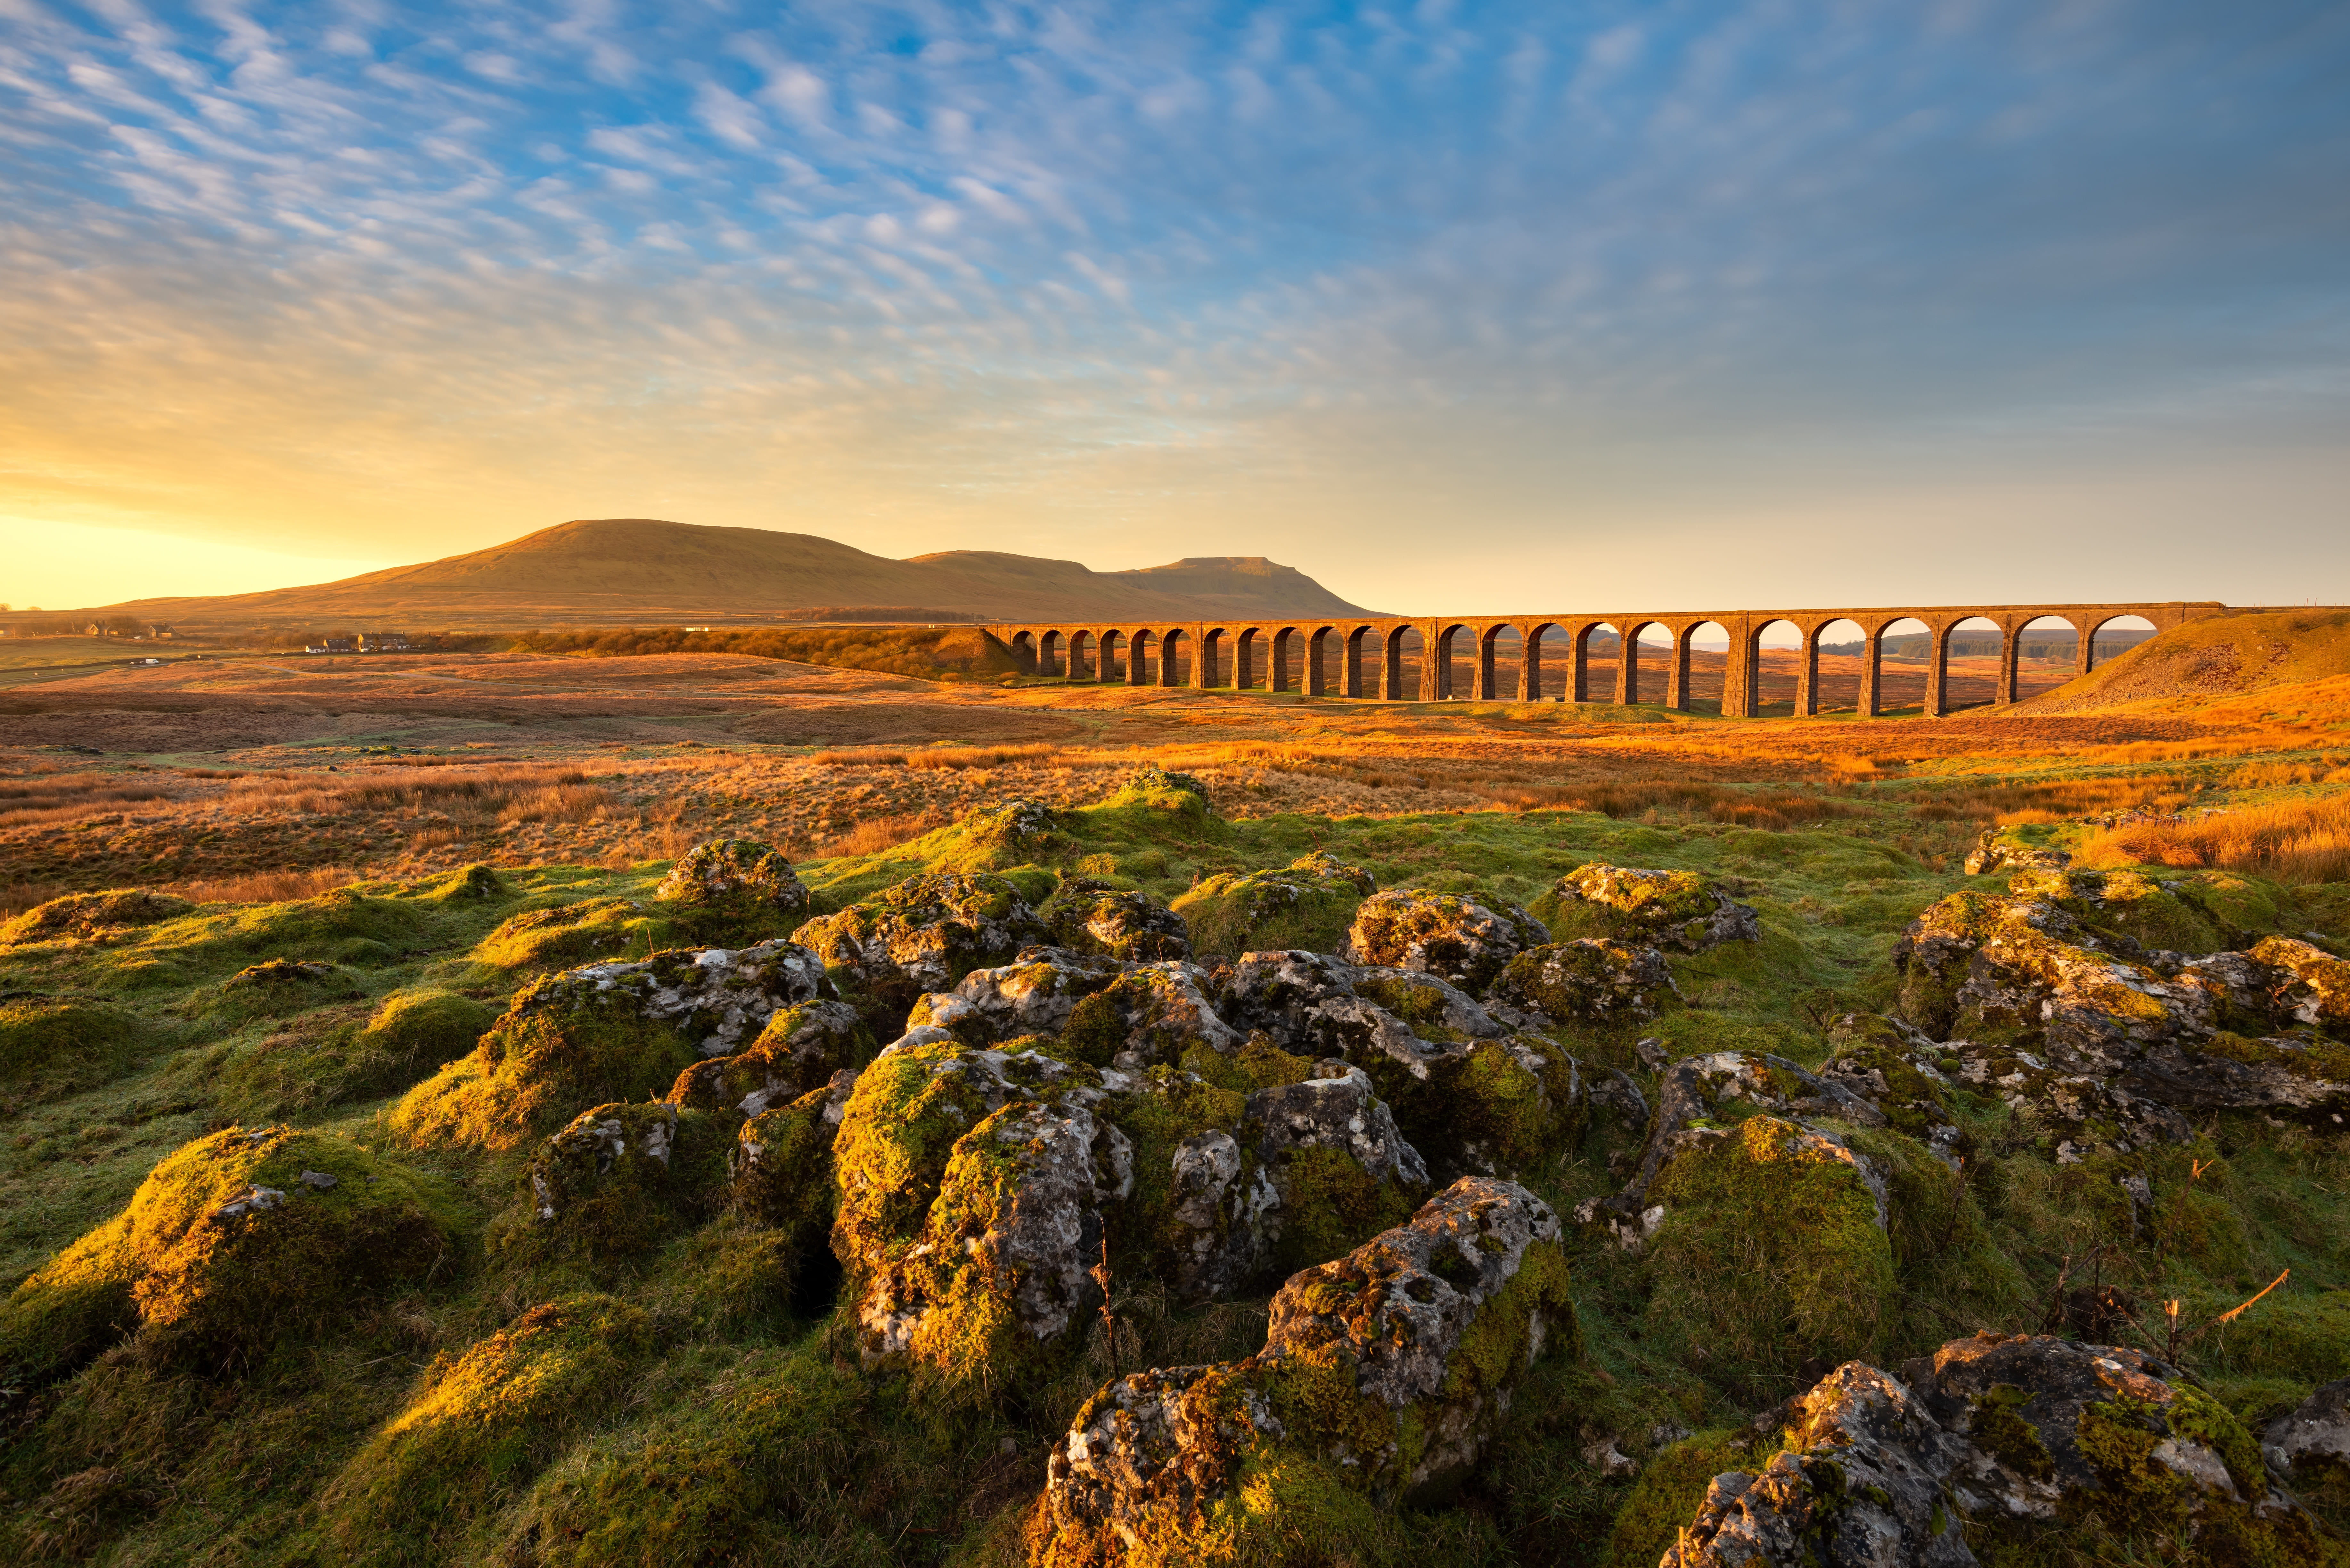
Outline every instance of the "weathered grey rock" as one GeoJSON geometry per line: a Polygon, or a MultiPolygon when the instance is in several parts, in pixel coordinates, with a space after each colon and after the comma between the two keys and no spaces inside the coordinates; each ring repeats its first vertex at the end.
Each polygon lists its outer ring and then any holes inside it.
{"type": "Polygon", "coordinates": [[[1257,1163],[1279,1173],[1299,1151],[1310,1148],[1336,1149],[1348,1155],[1372,1179],[1420,1187],[1428,1181],[1428,1168],[1420,1155],[1400,1134],[1387,1106],[1378,1098],[1367,1074],[1341,1060],[1326,1059],[1317,1065],[1315,1077],[1305,1082],[1259,1090],[1246,1096],[1244,1128],[1254,1143],[1257,1163]]]}
{"type": "Polygon", "coordinates": [[[1550,940],[1550,931],[1523,909],[1510,904],[1499,911],[1461,895],[1398,888],[1375,893],[1357,909],[1343,955],[1358,964],[1427,972],[1441,977],[1472,994],[1482,993],[1518,952],[1550,940]]]}
{"type": "Polygon", "coordinates": [[[843,1070],[853,1075],[875,1054],[871,1037],[853,1007],[837,1001],[816,1001],[776,1011],[754,1041],[736,1054],[706,1060],[682,1072],[666,1098],[681,1108],[731,1111],[743,1116],[755,1116],[772,1106],[785,1104],[831,1082],[843,1070]]]}
{"type": "Polygon", "coordinates": [[[606,1003],[619,1000],[642,1017],[675,1026],[705,1057],[733,1054],[757,1036],[778,1010],[833,994],[819,959],[806,948],[777,939],[741,949],[678,950],[657,953],[646,960],[595,963],[551,976],[517,995],[505,1019],[516,1022],[532,1011],[569,1009],[592,996],[606,1003]]]}
{"type": "Polygon", "coordinates": [[[2322,1386],[2293,1411],[2272,1421],[2261,1436],[2262,1456],[2278,1472],[2301,1484],[2350,1474],[2350,1377],[2322,1386]]]}
{"type": "Polygon", "coordinates": [[[1619,1069],[1608,1068],[1595,1073],[1590,1080],[1589,1096],[1594,1109],[1606,1111],[1622,1126],[1630,1128],[1645,1128],[1649,1119],[1649,1108],[1640,1088],[1629,1076],[1619,1069]]]}
{"type": "Polygon", "coordinates": [[[647,1179],[641,1166],[650,1164],[666,1177],[679,1127],[679,1108],[664,1102],[605,1106],[588,1111],[551,1137],[530,1168],[529,1180],[536,1219],[550,1222],[612,1181],[615,1177],[635,1185],[647,1179]]]}
{"type": "Polygon", "coordinates": [[[720,839],[701,844],[678,859],[655,890],[654,898],[668,905],[706,940],[737,935],[748,940],[782,935],[805,920],[811,897],[784,856],[765,843],[745,839],[720,839]]]}
{"type": "Polygon", "coordinates": [[[1100,1257],[1103,1205],[1128,1198],[1133,1189],[1132,1147],[1123,1133],[1078,1106],[1016,1102],[993,1114],[956,1143],[919,1242],[866,1282],[857,1299],[860,1356],[868,1366],[904,1355],[948,1383],[1016,1371],[1038,1345],[1064,1334],[1101,1300],[1090,1272],[1100,1257]]]}
{"type": "Polygon", "coordinates": [[[1061,949],[1142,962],[1190,958],[1189,933],[1181,918],[1164,903],[1140,891],[1118,889],[1088,877],[1074,877],[1067,879],[1039,910],[1061,949]]]}
{"type": "Polygon", "coordinates": [[[1263,1031],[1286,1049],[1296,1049],[1305,1043],[1309,1018],[1316,1005],[1334,997],[1354,997],[1353,966],[1337,958],[1303,950],[1272,950],[1242,953],[1214,999],[1225,1020],[1241,1032],[1263,1031]]]}
{"type": "Polygon", "coordinates": [[[1644,1023],[1655,1017],[1665,1000],[1679,996],[1661,953],[1654,948],[1632,948],[1607,939],[1583,939],[1532,948],[1513,960],[1491,990],[1493,997],[1556,1023],[1644,1023]]]}
{"type": "Polygon", "coordinates": [[[1043,1565],[1187,1560],[1203,1555],[1203,1535],[1213,1527],[1228,1551],[1292,1535],[1305,1521],[1287,1518],[1280,1488],[1238,1496],[1236,1478],[1258,1455],[1296,1450],[1323,1461],[1330,1474],[1387,1506],[1464,1472],[1482,1458],[1527,1366],[1559,1341],[1573,1354],[1575,1328],[1555,1213],[1514,1183],[1465,1178],[1400,1225],[1336,1261],[1296,1274],[1273,1300],[1266,1348],[1241,1363],[1156,1370],[1114,1380],[1088,1403],[1051,1459],[1039,1520],[1045,1530],[1035,1561],[1043,1565]],[[1274,1389],[1306,1368],[1337,1368],[1343,1376],[1317,1384],[1336,1397],[1294,1404],[1288,1422],[1275,1413],[1274,1389]],[[1480,1355],[1461,1355],[1473,1333],[1480,1355]]]}
{"type": "Polygon", "coordinates": [[[1060,1030],[1065,1045],[1085,1060],[1135,1072],[1154,1064],[1179,1064],[1195,1047],[1226,1056],[1239,1050],[1246,1037],[1224,1020],[1211,1002],[1211,982],[1206,971],[1183,960],[1131,965],[1073,1007],[1060,1030]]]}
{"type": "Polygon", "coordinates": [[[1718,1053],[1684,1058],[1672,1064],[1660,1081],[1658,1105],[1633,1177],[1614,1198],[1586,1199],[1575,1210],[1578,1223],[1604,1225],[1627,1245],[1638,1246],[1654,1234],[1664,1215],[1647,1201],[1650,1188],[1673,1159],[1726,1135],[1713,1121],[1723,1102],[1737,1101],[1784,1119],[1804,1155],[1850,1166],[1874,1198],[1878,1227],[1886,1223],[1887,1190],[1883,1175],[1836,1135],[1810,1126],[1806,1118],[1826,1117],[1870,1127],[1886,1126],[1885,1115],[1841,1083],[1820,1076],[1784,1058],[1762,1054],[1718,1053]]]}
{"type": "Polygon", "coordinates": [[[974,1044],[1000,1043],[1030,1034],[1061,1033],[1080,1002],[1116,983],[1130,967],[1118,959],[1054,948],[1028,948],[1011,965],[971,971],[951,992],[926,993],[916,1002],[907,1019],[908,1028],[941,1027],[974,1044]]]}
{"type": "Polygon", "coordinates": [[[1562,909],[1580,906],[1598,915],[1614,936],[1629,942],[1700,952],[1726,940],[1758,940],[1762,933],[1756,910],[1735,902],[1698,872],[1630,868],[1593,862],[1566,874],[1553,888],[1544,906],[1562,909]]]}
{"type": "Polygon", "coordinates": [[[1439,1045],[1477,1039],[1499,1039],[1512,1032],[1470,995],[1436,974],[1400,968],[1360,965],[1354,968],[1349,977],[1354,994],[1376,1002],[1400,1019],[1422,1040],[1439,1045]]]}
{"type": "Polygon", "coordinates": [[[2063,869],[2070,865],[2071,856],[2063,852],[1999,841],[2000,827],[1995,826],[1983,829],[1963,864],[1966,875],[1980,876],[2003,870],[2039,869],[2047,870],[2063,869]]]}
{"type": "Polygon", "coordinates": [[[1694,1520],[1660,1562],[1659,1568],[1960,1568],[1978,1561],[1964,1541],[1960,1521],[1942,1506],[1941,1480],[1957,1466],[1966,1445],[1942,1429],[1902,1383],[1863,1363],[1847,1363],[1791,1405],[1790,1449],[1775,1456],[1759,1475],[1731,1471],[1714,1478],[1694,1520]]]}
{"type": "Polygon", "coordinates": [[[1996,1542],[2016,1522],[2060,1521],[2126,1532],[2158,1518],[2165,1532],[2215,1543],[2245,1561],[2315,1561],[2321,1549],[2312,1521],[2267,1482],[2252,1439],[2227,1411],[2143,1352],[2042,1337],[1981,1334],[1908,1364],[1906,1380],[1853,1361],[1783,1409],[1785,1448],[1758,1474],[1733,1472],[1716,1477],[1696,1517],[1665,1555],[1659,1568],[1961,1568],[1977,1561],[1960,1532],[1967,1525],[1996,1542]]]}
{"type": "Polygon", "coordinates": [[[922,992],[947,992],[972,970],[1011,962],[1024,947],[1050,942],[1050,930],[1012,882],[997,875],[931,874],[910,878],[837,913],[806,922],[794,937],[814,950],[837,980],[897,1010],[899,1019],[922,992]]]}

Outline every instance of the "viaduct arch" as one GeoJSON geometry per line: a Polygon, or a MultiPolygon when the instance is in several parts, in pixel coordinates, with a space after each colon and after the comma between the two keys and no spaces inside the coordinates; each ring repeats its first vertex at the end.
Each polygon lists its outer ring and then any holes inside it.
{"type": "Polygon", "coordinates": [[[1038,672],[1078,682],[1278,691],[1389,701],[1637,701],[1646,659],[1661,656],[1667,708],[1687,710],[1693,638],[1703,628],[1729,637],[1722,710],[1725,718],[1756,716],[1762,636],[1783,621],[1800,636],[1794,716],[1818,713],[1820,637],[1833,624],[1847,621],[1860,629],[1863,645],[1858,708],[1865,717],[1882,713],[1884,645],[1888,628],[1907,620],[1923,627],[1929,650],[1924,712],[1947,714],[1949,647],[1963,622],[1987,622],[2001,640],[1995,704],[2015,701],[2021,636],[2035,623],[2062,621],[2077,636],[2077,674],[2094,670],[2095,634],[2115,619],[2139,617],[2159,632],[2229,610],[2216,600],[2135,603],[1815,608],[1442,618],[1243,618],[1211,620],[1066,620],[995,623],[985,628],[1038,672]],[[1620,647],[1613,691],[1592,691],[1593,635],[1615,635],[1620,647]],[[1520,639],[1519,671],[1505,692],[1497,678],[1496,640],[1510,631],[1520,639]],[[1406,689],[1407,635],[1417,639],[1417,679],[1406,689]],[[1544,659],[1544,634],[1565,651],[1565,670],[1544,659]],[[1638,639],[1651,628],[1666,634],[1669,647],[1643,649],[1638,639]],[[1456,683],[1456,668],[1465,659],[1469,679],[1456,683]]]}

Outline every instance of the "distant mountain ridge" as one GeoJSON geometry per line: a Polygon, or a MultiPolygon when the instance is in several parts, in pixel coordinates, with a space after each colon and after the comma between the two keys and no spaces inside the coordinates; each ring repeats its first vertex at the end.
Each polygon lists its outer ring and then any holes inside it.
{"type": "Polygon", "coordinates": [[[577,519],[482,550],[324,584],[234,596],[138,600],[105,608],[190,626],[309,622],[416,630],[758,620],[811,607],[923,606],[994,619],[1074,618],[1188,619],[1242,614],[1356,616],[1372,613],[1342,599],[1297,569],[1253,556],[1190,558],[1157,567],[1100,573],[1076,562],[985,551],[950,551],[899,560],[879,556],[819,535],[650,519],[577,519]]]}

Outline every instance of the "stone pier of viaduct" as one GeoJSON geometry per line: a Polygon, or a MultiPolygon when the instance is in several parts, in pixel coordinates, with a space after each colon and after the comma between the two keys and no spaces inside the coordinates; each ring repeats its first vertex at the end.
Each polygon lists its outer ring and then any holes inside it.
{"type": "Polygon", "coordinates": [[[1141,685],[1279,691],[1292,690],[1291,667],[1302,651],[1304,693],[1387,701],[1636,701],[1642,661],[1660,657],[1666,669],[1666,707],[1687,709],[1695,635],[1709,626],[1730,645],[1722,705],[1724,717],[1754,717],[1762,639],[1771,628],[1783,624],[1800,638],[1795,714],[1817,713],[1820,634],[1842,621],[1858,628],[1865,647],[1857,705],[1863,715],[1881,712],[1880,656],[1889,628],[1915,621],[1930,641],[1924,712],[1946,713],[1949,649],[1955,632],[1971,640],[1998,634],[2001,649],[1996,702],[2014,701],[2022,637],[2035,624],[2062,622],[2077,639],[2079,673],[2092,670],[2096,633],[2116,618],[2138,617],[2159,632],[2228,610],[2219,602],[2144,603],[1808,609],[1446,618],[1263,618],[1183,621],[1066,621],[999,623],[986,628],[1042,673],[1141,685]],[[1612,693],[1590,691],[1591,639],[1613,632],[1620,645],[1612,693]],[[1513,691],[1497,691],[1497,640],[1514,631],[1522,652],[1513,691]],[[1553,691],[1544,680],[1545,633],[1565,645],[1565,671],[1553,691]],[[1407,634],[1419,641],[1417,690],[1403,690],[1407,634]],[[1473,661],[1470,691],[1454,691],[1453,669],[1464,653],[1473,661]],[[1642,647],[1639,639],[1653,628],[1669,635],[1669,646],[1642,647]]]}

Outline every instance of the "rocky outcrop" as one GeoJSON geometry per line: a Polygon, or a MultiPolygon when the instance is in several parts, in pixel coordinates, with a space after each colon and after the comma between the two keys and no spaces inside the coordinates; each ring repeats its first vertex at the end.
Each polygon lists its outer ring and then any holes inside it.
{"type": "Polygon", "coordinates": [[[947,992],[974,969],[1010,963],[1024,948],[1050,941],[1050,930],[1012,882],[992,873],[926,875],[907,879],[836,914],[807,921],[793,936],[816,953],[837,985],[870,1000],[868,1021],[882,1038],[895,1038],[916,999],[925,992],[947,992]]]}
{"type": "Polygon", "coordinates": [[[1155,1064],[1180,1064],[1198,1051],[1226,1057],[1240,1050],[1243,1038],[1215,1008],[1209,971],[1186,961],[1169,961],[1131,966],[1073,1007],[1060,1032],[1066,1052],[1079,1060],[1135,1072],[1155,1064]]]}
{"type": "Polygon", "coordinates": [[[1995,826],[1983,829],[1964,862],[1963,869],[1968,876],[1981,876],[2001,871],[2029,870],[2060,870],[2070,865],[2071,857],[2064,852],[2035,847],[2001,839],[2002,829],[1995,826]]]}
{"type": "Polygon", "coordinates": [[[2232,1416],[2161,1362],[2138,1351],[2041,1337],[1983,1335],[1950,1343],[1897,1378],[1864,1363],[1846,1364],[1786,1409],[1785,1448],[1759,1472],[1716,1476],[1695,1518],[1663,1558],[1663,1568],[1960,1568],[1978,1560],[1960,1532],[1964,1525],[1986,1544],[2026,1544],[2034,1527],[2094,1524],[2118,1537],[2148,1532],[2192,1543],[2225,1561],[2319,1562],[2325,1556],[2312,1520],[2268,1483],[2258,1446],[2232,1416]]]}
{"type": "Polygon", "coordinates": [[[786,1103],[776,1104],[750,1116],[739,1130],[731,1165],[732,1193],[738,1210],[758,1222],[814,1245],[831,1227],[836,1211],[833,1147],[857,1075],[843,1069],[826,1085],[786,1103]]]}
{"type": "Polygon", "coordinates": [[[517,994],[505,1015],[507,1020],[574,1010],[585,1005],[624,1008],[644,1020],[671,1026],[702,1056],[730,1055],[758,1037],[777,1011],[832,994],[820,960],[807,948],[778,939],[739,949],[680,950],[654,954],[647,960],[589,964],[550,977],[517,994]]]}
{"type": "Polygon", "coordinates": [[[1243,1556],[1327,1515],[1333,1496],[1353,1495],[1370,1507],[1387,1507],[1441,1485],[1478,1462],[1528,1366],[1542,1354],[1575,1354],[1575,1332],[1556,1216],[1538,1198],[1512,1184],[1471,1178],[1456,1183],[1410,1219],[1338,1260],[1298,1273],[1274,1298],[1265,1348],[1242,1362],[1152,1371],[1114,1380],[1090,1400],[1050,1459],[1046,1487],[1030,1523],[1031,1562],[1047,1566],[1188,1560],[1203,1555],[1207,1539],[1243,1556]],[[1241,1489],[1244,1472],[1262,1483],[1241,1489]]]}
{"type": "Polygon", "coordinates": [[[754,1117],[772,1106],[786,1103],[829,1083],[844,1070],[853,1076],[875,1054],[874,1043],[855,1009],[838,1000],[801,1002],[773,1013],[756,1040],[737,1054],[702,1061],[681,1074],[666,1097],[680,1107],[728,1111],[754,1117]]]}
{"type": "Polygon", "coordinates": [[[811,898],[786,858],[767,844],[749,839],[721,839],[700,844],[678,859],[655,890],[654,898],[703,940],[756,941],[783,935],[806,919],[811,898]]]}
{"type": "Polygon", "coordinates": [[[1492,988],[1492,994],[1506,1003],[1558,1023],[1617,1024],[1652,1021],[1668,1000],[1679,1001],[1679,993],[1660,952],[1653,948],[1632,948],[1607,939],[1583,939],[1535,947],[1513,959],[1492,988]]]}
{"type": "Polygon", "coordinates": [[[699,1209],[698,1199],[713,1190],[722,1175],[723,1138],[705,1114],[659,1102],[602,1105],[585,1113],[550,1137],[530,1163],[527,1180],[533,1224],[527,1238],[535,1245],[558,1244],[594,1259],[639,1253],[666,1236],[682,1217],[699,1209]]]}
{"type": "Polygon", "coordinates": [[[1759,940],[1762,932],[1756,909],[1734,901],[1698,872],[1622,867],[1592,862],[1563,876],[1536,909],[1554,912],[1554,921],[1575,919],[1597,924],[1606,934],[1632,944],[1671,948],[1689,952],[1702,951],[1726,940],[1759,940]]]}
{"type": "Polygon", "coordinates": [[[1482,993],[1520,951],[1550,940],[1550,931],[1523,909],[1510,904],[1498,911],[1460,895],[1391,888],[1367,898],[1357,909],[1343,954],[1357,964],[1424,972],[1440,977],[1473,995],[1482,993]]]}
{"type": "Polygon", "coordinates": [[[2350,1377],[2322,1386],[2293,1410],[2272,1420],[2261,1435],[2261,1449],[2267,1462],[2279,1474],[2302,1486],[2350,1479],[2350,1377]]]}
{"type": "Polygon", "coordinates": [[[1189,933],[1182,918],[1163,903],[1140,891],[1118,889],[1091,877],[1068,877],[1038,911],[1052,930],[1052,940],[1063,949],[1138,962],[1188,959],[1191,955],[1189,933]]]}
{"type": "Polygon", "coordinates": [[[1119,981],[1129,966],[1114,958],[1061,949],[1029,948],[1013,964],[972,971],[950,992],[927,993],[919,998],[906,1018],[908,1029],[941,1028],[972,1044],[996,1044],[1033,1033],[1060,1033],[1081,1002],[1119,981]]]}

